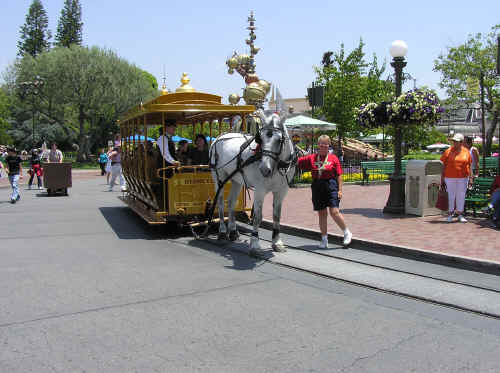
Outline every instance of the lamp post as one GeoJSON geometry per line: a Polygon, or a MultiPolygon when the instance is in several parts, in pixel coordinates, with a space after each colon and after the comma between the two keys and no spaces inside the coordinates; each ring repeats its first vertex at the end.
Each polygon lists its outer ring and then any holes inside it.
{"type": "MultiPolygon", "coordinates": [[[[395,123],[394,147],[395,155],[395,165],[394,172],[390,178],[390,194],[387,203],[383,210],[384,213],[403,214],[405,209],[405,197],[404,192],[405,184],[405,180],[401,173],[402,145],[402,129],[400,123],[395,123]]],[[[402,91],[402,83],[403,69],[406,65],[405,56],[407,52],[408,48],[405,42],[400,40],[396,40],[391,44],[390,53],[393,58],[391,65],[395,70],[395,88],[396,98],[400,96],[402,91]]]]}
{"type": "Polygon", "coordinates": [[[486,156],[486,151],[485,143],[486,139],[485,120],[485,112],[484,89],[484,73],[482,69],[481,68],[480,75],[480,91],[481,113],[481,121],[482,143],[482,160],[483,158],[482,176],[485,177],[486,175],[486,164],[485,160],[486,156]]]}
{"type": "Polygon", "coordinates": [[[20,96],[23,101],[26,95],[32,95],[32,149],[35,148],[35,118],[36,102],[36,98],[42,89],[45,82],[41,77],[37,75],[34,80],[30,81],[21,82],[19,85],[20,91],[20,96]]]}

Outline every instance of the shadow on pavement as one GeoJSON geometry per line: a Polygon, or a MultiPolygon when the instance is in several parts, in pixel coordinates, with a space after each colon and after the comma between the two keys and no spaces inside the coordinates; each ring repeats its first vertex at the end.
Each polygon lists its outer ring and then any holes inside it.
{"type": "Polygon", "coordinates": [[[203,240],[198,240],[194,239],[189,241],[189,245],[207,251],[214,252],[227,259],[233,262],[233,266],[224,266],[227,268],[238,270],[250,270],[256,268],[259,264],[263,264],[262,258],[254,258],[248,255],[248,242],[237,241],[217,240],[219,239],[209,237],[203,240]]]}
{"type": "Polygon", "coordinates": [[[349,208],[345,209],[341,208],[341,213],[347,215],[361,215],[370,218],[384,219],[388,220],[395,219],[412,219],[416,216],[384,214],[382,211],[382,208],[349,208]]]}
{"type": "MultiPolygon", "coordinates": [[[[185,237],[192,237],[191,230],[187,227],[180,227],[175,223],[169,223],[165,225],[155,226],[150,226],[129,208],[125,206],[123,207],[100,207],[99,210],[119,239],[137,239],[154,240],[175,239],[185,237]]],[[[225,240],[217,240],[215,234],[212,239],[210,236],[202,240],[191,239],[186,243],[190,246],[216,253],[227,259],[232,261],[232,266],[225,267],[238,270],[250,270],[256,267],[260,260],[248,256],[248,243],[241,241],[232,242],[225,240]]],[[[215,226],[214,232],[218,231],[215,226]]]]}
{"type": "Polygon", "coordinates": [[[162,230],[158,227],[151,227],[128,207],[124,206],[122,207],[100,207],[99,210],[117,236],[121,239],[162,239],[160,233],[162,230]]]}

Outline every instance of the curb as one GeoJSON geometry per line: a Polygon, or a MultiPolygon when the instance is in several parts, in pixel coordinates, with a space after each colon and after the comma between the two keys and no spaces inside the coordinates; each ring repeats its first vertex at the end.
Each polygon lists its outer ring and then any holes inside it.
{"type": "MultiPolygon", "coordinates": [[[[481,270],[489,272],[500,273],[500,263],[492,261],[455,255],[452,255],[434,251],[426,250],[383,242],[363,239],[353,237],[351,246],[361,250],[370,251],[420,260],[448,266],[458,266],[465,269],[481,270]]],[[[320,235],[320,231],[292,225],[281,224],[281,232],[283,233],[316,240],[319,240],[320,235]]],[[[335,234],[328,233],[329,241],[338,244],[342,245],[343,236],[335,234]]],[[[273,222],[269,220],[263,219],[261,225],[262,228],[273,230],[273,222]]]]}

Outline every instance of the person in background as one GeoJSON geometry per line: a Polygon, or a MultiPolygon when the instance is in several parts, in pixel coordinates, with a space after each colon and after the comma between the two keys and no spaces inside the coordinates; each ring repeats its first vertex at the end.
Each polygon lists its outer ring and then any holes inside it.
{"type": "Polygon", "coordinates": [[[197,146],[190,151],[188,163],[190,165],[209,165],[209,154],[207,140],[203,134],[197,134],[195,140],[195,144],[197,146]]]}
{"type": "Polygon", "coordinates": [[[108,161],[108,156],[103,147],[99,155],[99,163],[101,171],[101,176],[104,176],[106,173],[106,165],[108,161]]]}
{"type": "Polygon", "coordinates": [[[113,191],[114,184],[117,177],[119,177],[120,187],[121,191],[125,191],[126,187],[125,180],[123,176],[121,164],[121,145],[115,146],[110,154],[111,166],[111,180],[109,184],[109,192],[113,191]]]}
{"type": "Polygon", "coordinates": [[[58,149],[57,148],[57,144],[55,143],[53,143],[50,150],[48,158],[48,162],[53,163],[62,163],[63,159],[63,155],[61,151],[58,149]]]}
{"type": "Polygon", "coordinates": [[[468,222],[463,215],[465,201],[465,197],[468,185],[472,182],[471,165],[472,160],[469,150],[463,145],[464,137],[461,133],[456,133],[452,139],[453,145],[444,152],[440,159],[443,163],[442,181],[445,182],[448,194],[448,213],[447,222],[451,223],[455,212],[458,216],[458,221],[464,223],[468,222]]]}
{"type": "Polygon", "coordinates": [[[107,156],[107,162],[105,168],[107,185],[109,185],[110,178],[111,174],[111,157],[110,159],[111,153],[112,153],[114,148],[113,146],[109,146],[106,154],[107,156]]]}
{"type": "Polygon", "coordinates": [[[342,169],[339,161],[336,155],[329,153],[330,137],[326,135],[321,135],[318,139],[318,152],[313,154],[298,158],[298,167],[303,170],[311,171],[313,179],[311,187],[312,195],[313,209],[318,213],[321,236],[320,248],[324,249],[328,247],[327,223],[328,215],[328,211],[335,222],[344,233],[343,245],[350,245],[352,238],[352,234],[346,225],[344,218],[339,209],[340,201],[343,197],[342,190],[343,185],[342,178],[342,169]]]}
{"type": "Polygon", "coordinates": [[[13,205],[20,200],[19,188],[18,185],[19,179],[23,179],[22,172],[22,168],[21,164],[22,160],[17,153],[16,149],[14,147],[10,147],[6,149],[8,154],[5,160],[8,172],[9,181],[11,185],[12,189],[10,200],[13,205]]]}
{"type": "Polygon", "coordinates": [[[7,155],[6,149],[2,146],[0,146],[0,177],[2,177],[2,171],[5,172],[5,167],[3,163],[4,161],[5,163],[5,158],[7,155]]]}
{"type": "Polygon", "coordinates": [[[469,136],[467,136],[464,143],[465,147],[469,150],[471,157],[471,175],[476,178],[479,174],[479,153],[478,149],[474,146],[473,145],[473,138],[469,136]]]}
{"type": "Polygon", "coordinates": [[[491,186],[490,191],[491,199],[489,207],[494,209],[494,213],[492,219],[493,219],[493,223],[496,228],[500,228],[500,174],[495,177],[495,178],[491,186]]]}
{"type": "Polygon", "coordinates": [[[32,187],[33,180],[35,175],[37,176],[37,183],[39,191],[43,188],[42,184],[42,180],[41,175],[42,177],[41,158],[39,152],[36,148],[32,151],[32,155],[30,161],[31,166],[30,173],[30,178],[28,184],[28,188],[31,189],[32,187]]]}
{"type": "Polygon", "coordinates": [[[188,164],[189,152],[188,145],[188,141],[186,140],[180,140],[178,144],[178,148],[176,152],[177,158],[180,163],[184,165],[188,164]]]}

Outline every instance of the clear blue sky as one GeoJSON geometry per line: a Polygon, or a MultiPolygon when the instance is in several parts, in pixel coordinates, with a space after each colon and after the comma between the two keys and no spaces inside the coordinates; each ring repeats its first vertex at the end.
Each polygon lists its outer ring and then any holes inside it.
{"type": "MultiPolygon", "coordinates": [[[[343,41],[348,52],[358,45],[359,37],[363,38],[368,60],[374,52],[380,60],[390,62],[389,47],[394,39],[403,39],[408,44],[407,65],[405,70],[417,79],[417,86],[426,85],[437,90],[440,75],[432,71],[434,60],[449,47],[463,43],[469,33],[487,33],[493,25],[500,23],[500,0],[466,1],[449,0],[393,1],[256,1],[248,2],[233,1],[119,0],[81,0],[83,15],[83,44],[110,48],[122,57],[155,75],[161,85],[165,65],[168,89],[177,89],[182,72],[188,72],[191,78],[191,85],[198,90],[218,94],[226,98],[231,92],[240,93],[244,83],[238,74],[228,75],[225,60],[233,51],[246,52],[247,20],[250,10],[255,12],[257,31],[256,45],[262,48],[256,58],[258,76],[277,85],[285,98],[303,97],[314,76],[313,67],[319,65],[324,52],[328,50],[336,51],[343,41]]],[[[0,72],[16,59],[19,29],[24,22],[31,0],[1,0],[0,31],[2,45],[0,55],[0,72]]],[[[50,28],[54,35],[64,0],[41,0],[49,16],[50,28]]],[[[412,89],[413,83],[408,83],[403,89],[412,89]]]]}

